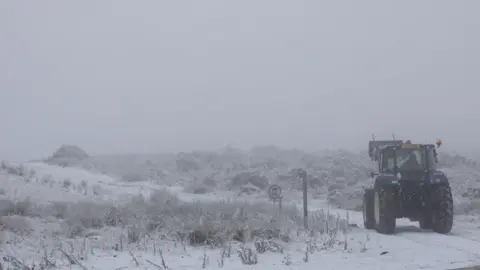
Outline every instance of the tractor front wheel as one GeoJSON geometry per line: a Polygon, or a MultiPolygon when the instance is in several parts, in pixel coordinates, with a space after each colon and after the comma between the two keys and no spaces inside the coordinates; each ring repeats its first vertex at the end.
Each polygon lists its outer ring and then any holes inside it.
{"type": "Polygon", "coordinates": [[[374,210],[375,228],[379,233],[386,234],[393,234],[395,230],[396,224],[396,215],[395,211],[396,207],[394,195],[391,187],[387,186],[383,186],[379,184],[376,184],[374,190],[374,210]]]}
{"type": "Polygon", "coordinates": [[[375,227],[374,210],[374,190],[372,189],[365,189],[365,191],[363,201],[363,214],[364,228],[367,229],[372,229],[375,227]]]}

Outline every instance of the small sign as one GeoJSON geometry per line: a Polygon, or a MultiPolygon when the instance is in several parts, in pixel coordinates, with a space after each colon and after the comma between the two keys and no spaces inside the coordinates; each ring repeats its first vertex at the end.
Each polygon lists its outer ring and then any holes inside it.
{"type": "Polygon", "coordinates": [[[273,200],[277,200],[281,198],[282,194],[282,190],[280,186],[276,185],[271,185],[268,190],[269,197],[273,200]]]}

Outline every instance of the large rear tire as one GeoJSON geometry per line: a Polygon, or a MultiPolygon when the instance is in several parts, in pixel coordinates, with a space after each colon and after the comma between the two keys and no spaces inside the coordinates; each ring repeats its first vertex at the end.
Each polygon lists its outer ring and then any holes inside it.
{"type": "Polygon", "coordinates": [[[387,186],[384,186],[376,184],[374,190],[374,211],[375,227],[376,231],[382,234],[393,234],[395,230],[396,224],[396,215],[395,211],[396,209],[395,198],[391,188],[387,186]]]}
{"type": "Polygon", "coordinates": [[[453,226],[453,214],[454,214],[452,193],[449,185],[439,185],[432,188],[430,205],[432,221],[431,226],[432,230],[437,233],[446,234],[450,232],[453,226]]]}
{"type": "Polygon", "coordinates": [[[364,228],[367,229],[372,229],[375,227],[374,210],[374,190],[372,189],[365,189],[365,191],[363,201],[363,214],[364,228]]]}
{"type": "Polygon", "coordinates": [[[425,216],[427,217],[422,217],[419,221],[419,226],[421,229],[428,230],[432,228],[431,223],[432,223],[431,218],[430,216],[425,216]]]}

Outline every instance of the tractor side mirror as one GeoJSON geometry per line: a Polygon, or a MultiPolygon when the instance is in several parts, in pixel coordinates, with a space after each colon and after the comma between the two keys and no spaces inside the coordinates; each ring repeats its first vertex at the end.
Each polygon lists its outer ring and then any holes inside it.
{"type": "Polygon", "coordinates": [[[370,174],[371,179],[372,178],[373,178],[377,175],[379,174],[372,172],[370,174]]]}

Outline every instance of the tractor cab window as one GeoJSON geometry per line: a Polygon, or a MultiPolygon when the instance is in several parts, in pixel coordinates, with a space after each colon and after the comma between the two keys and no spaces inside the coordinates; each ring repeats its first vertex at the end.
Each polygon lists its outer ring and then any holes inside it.
{"type": "Polygon", "coordinates": [[[435,149],[430,148],[430,149],[427,150],[428,156],[428,166],[429,170],[436,170],[436,158],[435,149]]]}
{"type": "Polygon", "coordinates": [[[426,162],[425,154],[425,150],[421,148],[397,148],[395,152],[396,158],[396,163],[398,170],[422,170],[426,169],[425,160],[426,162]]]}
{"type": "Polygon", "coordinates": [[[383,150],[381,162],[381,171],[384,173],[393,173],[395,170],[395,158],[394,156],[395,154],[393,150],[394,149],[388,148],[384,150],[383,150]]]}

